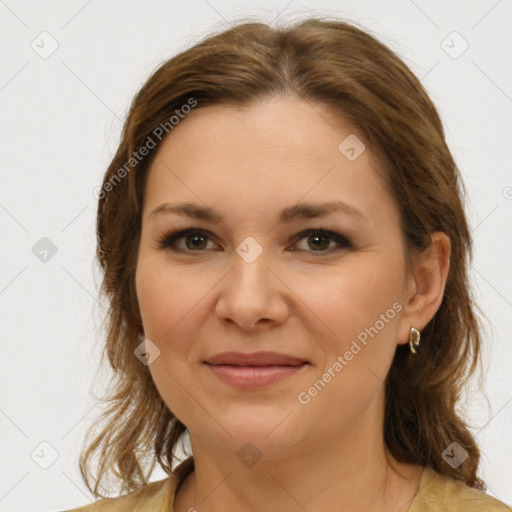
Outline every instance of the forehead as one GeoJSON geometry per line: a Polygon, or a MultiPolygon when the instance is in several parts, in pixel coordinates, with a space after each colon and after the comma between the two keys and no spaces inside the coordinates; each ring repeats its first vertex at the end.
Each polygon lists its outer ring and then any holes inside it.
{"type": "Polygon", "coordinates": [[[247,107],[219,106],[197,108],[176,126],[163,142],[150,169],[146,186],[145,213],[166,201],[183,200],[203,203],[222,211],[222,207],[242,202],[245,209],[265,210],[274,205],[283,207],[303,200],[307,202],[342,200],[369,214],[374,205],[393,207],[391,198],[373,169],[373,158],[361,135],[355,133],[354,129],[342,120],[333,116],[325,107],[295,98],[270,98],[247,107]],[[347,157],[346,149],[354,149],[347,157]]]}
{"type": "Polygon", "coordinates": [[[179,148],[182,157],[186,157],[190,161],[200,162],[212,157],[217,157],[224,160],[235,156],[243,162],[257,156],[261,160],[294,159],[328,163],[332,165],[339,155],[339,143],[347,136],[354,133],[352,128],[346,123],[330,114],[324,106],[311,104],[294,97],[273,97],[253,103],[249,106],[219,105],[197,108],[176,126],[160,147],[160,153],[169,152],[179,148]]]}

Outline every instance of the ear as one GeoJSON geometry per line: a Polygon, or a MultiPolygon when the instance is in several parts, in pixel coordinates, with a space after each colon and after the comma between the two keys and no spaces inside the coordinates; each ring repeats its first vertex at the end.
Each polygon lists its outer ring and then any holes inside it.
{"type": "Polygon", "coordinates": [[[412,269],[408,270],[409,274],[403,296],[403,312],[400,319],[397,336],[398,344],[406,344],[409,340],[410,328],[414,327],[421,332],[434,316],[441,304],[443,297],[450,264],[451,243],[449,238],[444,232],[433,232],[431,244],[422,252],[415,256],[412,269]]]}

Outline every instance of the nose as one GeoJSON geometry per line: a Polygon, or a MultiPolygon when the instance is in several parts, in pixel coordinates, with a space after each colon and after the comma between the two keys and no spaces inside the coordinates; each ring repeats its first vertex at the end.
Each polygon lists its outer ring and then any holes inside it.
{"type": "Polygon", "coordinates": [[[219,321],[237,325],[246,332],[278,326],[284,323],[289,313],[289,301],[287,297],[290,291],[280,278],[277,271],[271,268],[264,252],[252,262],[247,261],[237,253],[234,254],[232,269],[219,284],[220,292],[216,308],[216,313],[219,321]]]}

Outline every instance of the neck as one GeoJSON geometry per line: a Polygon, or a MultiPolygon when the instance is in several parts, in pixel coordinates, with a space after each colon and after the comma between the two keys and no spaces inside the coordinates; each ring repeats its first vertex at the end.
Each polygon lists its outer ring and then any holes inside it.
{"type": "Polygon", "coordinates": [[[380,512],[397,511],[406,512],[416,492],[423,467],[416,465],[399,464],[386,450],[382,434],[382,427],[375,409],[366,413],[368,417],[359,419],[357,427],[348,426],[337,435],[327,439],[316,438],[312,443],[302,443],[291,453],[272,457],[268,453],[250,467],[243,465],[235,454],[227,453],[203,438],[190,434],[195,469],[184,482],[176,496],[174,511],[183,512],[195,509],[202,512],[218,512],[228,510],[260,510],[268,508],[265,504],[272,504],[272,508],[284,512],[295,512],[302,509],[311,512],[339,509],[360,512],[371,510],[380,512]]]}

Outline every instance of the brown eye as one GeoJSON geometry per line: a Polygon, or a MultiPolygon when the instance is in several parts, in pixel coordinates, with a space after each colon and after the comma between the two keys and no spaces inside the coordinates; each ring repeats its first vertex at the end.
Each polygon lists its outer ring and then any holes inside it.
{"type": "Polygon", "coordinates": [[[180,252],[187,252],[202,251],[207,249],[207,241],[209,240],[209,236],[205,231],[188,229],[174,232],[166,234],[160,241],[158,245],[160,249],[170,249],[180,252]],[[184,241],[184,248],[177,243],[183,239],[184,241]]]}
{"type": "Polygon", "coordinates": [[[307,252],[313,252],[326,253],[336,249],[336,243],[339,248],[352,248],[351,243],[344,237],[338,233],[322,230],[308,230],[297,235],[296,240],[306,239],[307,248],[298,249],[307,252]],[[335,247],[330,247],[332,243],[335,247]]]}
{"type": "Polygon", "coordinates": [[[205,249],[206,247],[205,240],[208,238],[204,235],[200,234],[188,234],[184,236],[185,246],[189,249],[205,249]]]}
{"type": "Polygon", "coordinates": [[[313,244],[309,246],[315,249],[313,250],[318,250],[327,249],[332,241],[330,237],[323,234],[315,234],[313,235],[309,235],[308,240],[308,242],[313,244]]]}

